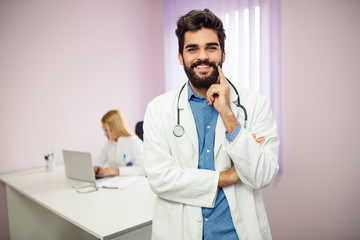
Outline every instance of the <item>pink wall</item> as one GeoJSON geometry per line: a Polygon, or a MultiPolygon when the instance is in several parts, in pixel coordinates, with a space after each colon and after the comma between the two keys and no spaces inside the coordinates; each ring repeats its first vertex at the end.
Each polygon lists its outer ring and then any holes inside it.
{"type": "MultiPolygon", "coordinates": [[[[129,1],[54,1],[38,0],[24,1],[1,0],[0,5],[0,122],[0,174],[44,166],[43,154],[48,151],[55,150],[55,157],[58,164],[63,162],[61,151],[63,148],[88,151],[97,154],[105,142],[100,122],[102,115],[110,109],[114,108],[122,110],[133,130],[137,121],[142,120],[148,101],[163,92],[165,87],[164,78],[162,1],[135,0],[129,1]]],[[[4,185],[0,183],[0,239],[8,238],[8,227],[6,211],[6,202],[4,185]]]]}
{"type": "MultiPolygon", "coordinates": [[[[95,154],[105,141],[99,123],[100,116],[110,108],[118,108],[124,111],[132,127],[143,117],[147,101],[164,91],[163,65],[162,1],[137,0],[133,1],[79,2],[18,1],[4,0],[0,2],[0,139],[0,174],[25,169],[43,166],[42,153],[55,148],[57,162],[62,162],[60,150],[66,148],[89,150],[95,154]],[[129,104],[129,97],[134,101],[129,104]]],[[[360,2],[356,0],[308,0],[302,1],[288,0],[281,2],[282,72],[283,171],[277,182],[263,191],[274,240],[331,240],[339,239],[354,240],[360,238],[360,189],[357,178],[360,167],[360,156],[357,137],[360,133],[360,112],[356,106],[360,101],[360,56],[360,27],[360,2]]],[[[4,190],[0,184],[0,233],[7,232],[7,225],[4,190]]]]}
{"type": "Polygon", "coordinates": [[[282,79],[283,171],[277,183],[263,191],[274,239],[279,240],[339,240],[337,239],[354,240],[360,239],[360,187],[359,182],[360,156],[358,136],[360,136],[360,113],[358,105],[360,101],[360,46],[360,1],[343,0],[308,0],[302,1],[288,0],[281,2],[282,79]]]}

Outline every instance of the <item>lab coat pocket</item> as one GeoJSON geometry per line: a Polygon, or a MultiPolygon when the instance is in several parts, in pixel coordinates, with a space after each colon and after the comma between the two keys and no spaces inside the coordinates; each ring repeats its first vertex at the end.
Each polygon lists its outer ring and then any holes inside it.
{"type": "Polygon", "coordinates": [[[155,205],[152,230],[154,239],[167,239],[170,233],[171,235],[172,233],[172,227],[174,226],[175,220],[175,207],[176,207],[173,202],[158,197],[155,205]]]}

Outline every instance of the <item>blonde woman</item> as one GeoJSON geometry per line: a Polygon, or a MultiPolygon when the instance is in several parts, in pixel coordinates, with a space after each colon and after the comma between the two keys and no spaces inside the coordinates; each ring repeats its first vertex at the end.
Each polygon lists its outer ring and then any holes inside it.
{"type": "Polygon", "coordinates": [[[94,169],[96,176],[101,177],[116,175],[126,176],[133,175],[145,175],[144,168],[143,169],[144,155],[143,142],[130,130],[123,114],[118,110],[110,110],[103,116],[101,121],[105,136],[107,137],[108,141],[97,158],[96,159],[94,169]]]}

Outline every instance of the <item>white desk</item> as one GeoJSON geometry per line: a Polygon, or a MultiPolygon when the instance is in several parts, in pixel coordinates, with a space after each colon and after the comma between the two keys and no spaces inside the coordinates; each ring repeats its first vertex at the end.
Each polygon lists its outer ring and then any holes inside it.
{"type": "Polygon", "coordinates": [[[78,193],[71,187],[78,182],[66,178],[64,167],[58,165],[54,172],[47,172],[45,168],[4,175],[0,176],[0,180],[6,184],[8,210],[11,239],[122,239],[150,239],[153,210],[156,195],[152,192],[145,176],[126,189],[105,189],[101,188],[97,191],[85,194],[78,193]]]}

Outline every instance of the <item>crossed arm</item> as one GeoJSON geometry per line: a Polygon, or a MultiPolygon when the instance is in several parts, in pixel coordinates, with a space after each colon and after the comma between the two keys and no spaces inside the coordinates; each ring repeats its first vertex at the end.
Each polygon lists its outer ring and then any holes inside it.
{"type": "MultiPolygon", "coordinates": [[[[235,168],[234,164],[229,170],[220,172],[218,187],[224,187],[240,181],[240,179],[235,169],[235,168]]],[[[253,135],[254,138],[256,142],[260,145],[261,145],[265,142],[265,138],[263,137],[256,138],[256,135],[253,135]]]]}

